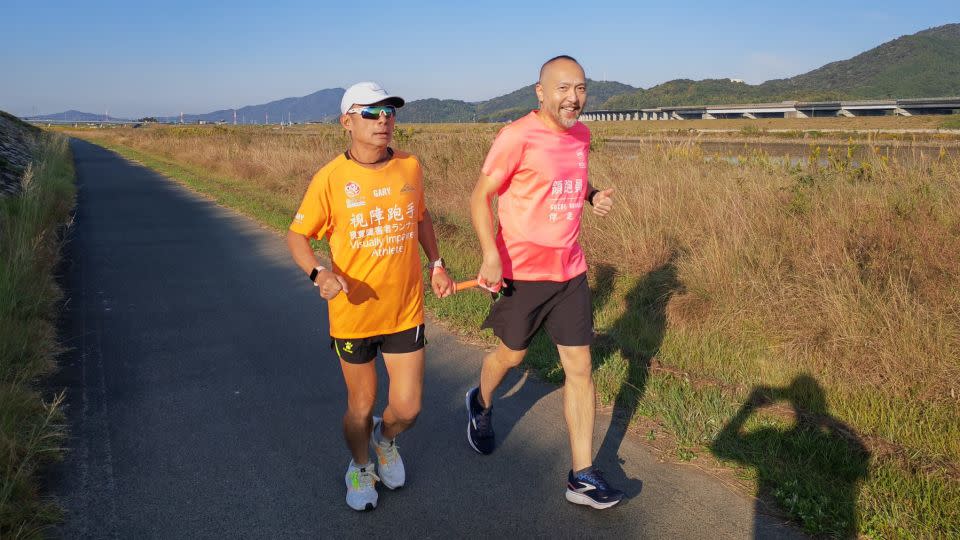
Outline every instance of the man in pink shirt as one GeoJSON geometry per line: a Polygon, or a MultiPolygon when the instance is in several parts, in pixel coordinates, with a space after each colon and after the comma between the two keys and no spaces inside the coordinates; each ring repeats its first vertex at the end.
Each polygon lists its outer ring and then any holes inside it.
{"type": "Polygon", "coordinates": [[[579,63],[570,56],[558,56],[543,64],[536,90],[540,108],[503,128],[492,145],[471,198],[471,216],[484,255],[478,278],[481,286],[500,293],[484,324],[501,340],[496,350],[484,358],[478,386],[467,392],[468,442],[480,454],[491,454],[495,446],[492,418],[493,393],[510,369],[520,364],[530,343],[540,326],[544,327],[556,345],[565,374],[564,411],[570,439],[572,463],[565,497],[571,502],[603,510],[621,502],[624,493],[610,487],[592,463],[595,398],[590,351],[593,335],[592,308],[584,255],[578,241],[583,203],[592,204],[594,213],[604,217],[612,207],[612,189],[595,190],[587,179],[590,132],[578,119],[587,99],[586,77],[579,63]],[[493,224],[492,196],[498,196],[498,228],[493,224]]]}

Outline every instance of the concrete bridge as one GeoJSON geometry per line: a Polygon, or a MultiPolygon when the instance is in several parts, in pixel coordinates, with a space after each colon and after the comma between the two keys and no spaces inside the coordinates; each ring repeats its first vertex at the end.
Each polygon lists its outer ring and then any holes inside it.
{"type": "Polygon", "coordinates": [[[909,99],[809,102],[789,101],[770,103],[727,105],[682,106],[618,110],[604,110],[586,111],[579,118],[584,121],[670,120],[719,119],[798,118],[877,116],[889,115],[906,116],[936,114],[952,114],[960,111],[960,97],[909,99]]]}

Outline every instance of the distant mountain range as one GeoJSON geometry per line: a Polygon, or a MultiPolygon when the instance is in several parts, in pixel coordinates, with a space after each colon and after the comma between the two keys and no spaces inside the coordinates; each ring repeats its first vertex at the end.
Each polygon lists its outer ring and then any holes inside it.
{"type": "Polygon", "coordinates": [[[82,122],[121,121],[126,121],[130,119],[117,118],[104,114],[89,113],[73,110],[59,112],[61,113],[33,116],[26,118],[26,120],[47,121],[82,122]]]}
{"type": "MultiPolygon", "coordinates": [[[[260,105],[247,106],[236,109],[236,123],[265,123],[323,121],[328,121],[340,115],[340,100],[346,90],[340,88],[319,90],[307,96],[286,98],[260,105]]],[[[234,123],[234,109],[224,109],[204,114],[183,114],[183,121],[187,123],[195,123],[199,121],[234,123]]],[[[158,118],[162,121],[180,122],[180,116],[158,118]]]]}
{"type": "MultiPolygon", "coordinates": [[[[892,40],[847,60],[832,62],[810,72],[786,79],[779,79],[753,85],[726,79],[689,80],[679,79],[644,89],[613,81],[589,81],[589,98],[587,110],[644,108],[662,106],[752,103],[791,100],[821,100],[942,97],[960,95],[960,24],[948,24],[892,40]]],[[[499,122],[518,118],[537,107],[534,85],[530,84],[508,94],[479,102],[432,98],[409,101],[397,117],[402,122],[499,122]]],[[[286,99],[236,109],[237,123],[332,121],[339,115],[339,103],[345,89],[332,87],[303,97],[286,99]]],[[[234,109],[225,109],[204,114],[184,114],[183,121],[193,123],[198,121],[234,123],[234,109]]],[[[35,118],[42,120],[101,121],[104,115],[69,111],[35,118]]],[[[179,117],[167,117],[160,120],[179,121],[179,117]]]]}

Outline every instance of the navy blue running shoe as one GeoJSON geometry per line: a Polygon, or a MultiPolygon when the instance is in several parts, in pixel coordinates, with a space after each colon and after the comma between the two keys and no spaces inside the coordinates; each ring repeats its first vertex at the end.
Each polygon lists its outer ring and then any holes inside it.
{"type": "Polygon", "coordinates": [[[466,406],[468,414],[467,440],[472,448],[480,454],[487,455],[493,452],[495,444],[494,432],[492,426],[492,408],[483,408],[479,402],[479,388],[475,387],[466,393],[466,406]]]}
{"type": "Polygon", "coordinates": [[[589,506],[595,509],[604,509],[614,506],[624,498],[623,492],[609,486],[599,469],[593,468],[587,472],[575,475],[571,470],[568,475],[568,483],[566,493],[566,499],[572,503],[589,506]]]}

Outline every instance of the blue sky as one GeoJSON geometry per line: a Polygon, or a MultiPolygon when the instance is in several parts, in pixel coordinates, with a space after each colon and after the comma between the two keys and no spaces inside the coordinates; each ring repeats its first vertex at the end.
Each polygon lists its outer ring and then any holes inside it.
{"type": "Polygon", "coordinates": [[[0,48],[0,109],[16,114],[51,113],[71,109],[129,117],[201,112],[261,103],[372,79],[410,100],[428,97],[481,100],[501,95],[535,81],[540,62],[559,53],[578,57],[592,79],[615,80],[644,88],[675,78],[732,77],[755,83],[802,73],[831,61],[844,59],[902,35],[960,20],[960,4],[956,0],[900,2],[784,2],[747,0],[725,4],[676,0],[647,7],[638,1],[546,2],[523,0],[464,3],[444,2],[367,2],[361,10],[359,3],[310,1],[235,2],[3,0],[0,48]]]}

